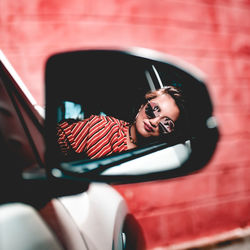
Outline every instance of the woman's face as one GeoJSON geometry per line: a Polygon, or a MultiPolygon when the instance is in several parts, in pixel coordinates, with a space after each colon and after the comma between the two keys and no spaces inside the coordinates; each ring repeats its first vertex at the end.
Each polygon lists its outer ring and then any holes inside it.
{"type": "Polygon", "coordinates": [[[141,107],[140,111],[138,113],[135,124],[136,129],[138,135],[145,138],[154,137],[158,137],[160,134],[172,132],[172,126],[178,118],[180,114],[179,108],[176,104],[174,99],[170,95],[166,94],[163,94],[153,99],[151,99],[148,103],[141,107]]]}

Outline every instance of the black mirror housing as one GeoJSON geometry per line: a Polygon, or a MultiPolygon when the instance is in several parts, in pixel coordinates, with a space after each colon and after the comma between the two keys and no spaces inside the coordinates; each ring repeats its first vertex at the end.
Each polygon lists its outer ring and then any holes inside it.
{"type": "MultiPolygon", "coordinates": [[[[219,131],[213,113],[212,102],[202,74],[195,68],[167,55],[154,51],[131,48],[133,49],[112,50],[108,49],[84,50],[59,53],[53,55],[47,60],[45,76],[46,96],[46,109],[45,132],[47,170],[49,175],[55,178],[70,178],[87,181],[102,181],[110,183],[125,183],[172,178],[185,175],[198,170],[205,166],[212,156],[219,138],[219,131]],[[123,120],[132,121],[142,102],[141,97],[145,91],[154,88],[158,88],[167,84],[180,88],[185,96],[187,120],[185,135],[168,142],[162,142],[142,148],[124,152],[117,155],[112,155],[103,159],[90,160],[86,159],[70,163],[62,164],[57,156],[57,149],[55,133],[55,127],[58,120],[58,107],[66,101],[80,104],[84,109],[84,116],[103,113],[123,120]],[[114,167],[119,168],[120,164],[126,163],[170,147],[189,140],[191,147],[190,155],[178,166],[155,171],[152,165],[152,170],[137,174],[104,174],[105,170],[114,167]]],[[[158,161],[168,161],[160,157],[158,161]]]]}

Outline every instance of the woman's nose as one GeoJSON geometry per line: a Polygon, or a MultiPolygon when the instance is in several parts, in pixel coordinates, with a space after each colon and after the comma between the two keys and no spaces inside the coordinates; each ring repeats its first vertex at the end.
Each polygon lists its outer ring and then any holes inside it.
{"type": "Polygon", "coordinates": [[[156,117],[154,118],[153,118],[149,120],[150,124],[154,127],[157,127],[159,123],[160,119],[160,117],[156,117]]]}

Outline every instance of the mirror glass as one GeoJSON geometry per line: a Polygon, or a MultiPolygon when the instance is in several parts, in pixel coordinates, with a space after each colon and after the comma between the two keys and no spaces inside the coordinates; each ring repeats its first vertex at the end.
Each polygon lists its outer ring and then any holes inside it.
{"type": "Polygon", "coordinates": [[[47,108],[46,112],[47,134],[47,152],[50,165],[57,166],[59,161],[60,168],[78,173],[94,172],[101,167],[101,172],[108,175],[123,174],[141,174],[178,168],[188,159],[191,151],[192,140],[212,113],[212,107],[208,93],[200,73],[193,68],[184,66],[171,58],[164,57],[158,53],[150,53],[128,50],[86,50],[55,54],[48,59],[46,66],[46,102],[47,108]],[[131,172],[128,166],[141,166],[138,171],[131,172]],[[174,164],[167,155],[173,153],[177,159],[174,164]],[[120,164],[119,170],[109,168],[120,164]],[[145,160],[152,163],[145,166],[145,160]]]}

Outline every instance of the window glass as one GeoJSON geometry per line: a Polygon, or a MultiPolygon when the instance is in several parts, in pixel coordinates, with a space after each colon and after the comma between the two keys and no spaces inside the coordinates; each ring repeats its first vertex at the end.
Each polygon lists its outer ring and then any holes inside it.
{"type": "MultiPolygon", "coordinates": [[[[37,157],[38,162],[43,165],[44,163],[44,157],[45,147],[43,135],[42,131],[41,131],[43,128],[42,124],[37,124],[39,123],[35,116],[31,116],[32,113],[27,112],[28,107],[25,107],[23,102],[21,102],[15,95],[15,102],[17,106],[18,111],[19,111],[25,125],[26,135],[28,137],[30,146],[37,157]]],[[[30,112],[32,112],[31,109],[30,112]]]]}
{"type": "Polygon", "coordinates": [[[28,115],[25,111],[20,102],[18,102],[16,96],[11,93],[7,91],[4,84],[5,78],[1,76],[0,81],[0,143],[1,148],[4,148],[5,156],[7,160],[5,168],[7,167],[11,168],[15,166],[22,170],[27,169],[38,167],[39,159],[38,155],[42,156],[41,152],[37,153],[37,145],[41,144],[41,150],[43,147],[43,142],[41,139],[41,135],[32,122],[28,115]]]}

